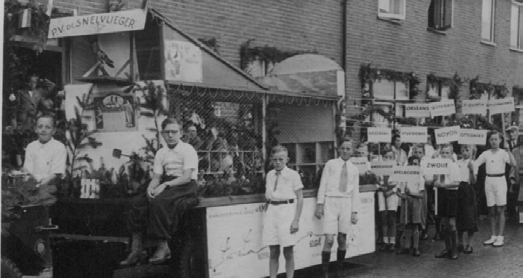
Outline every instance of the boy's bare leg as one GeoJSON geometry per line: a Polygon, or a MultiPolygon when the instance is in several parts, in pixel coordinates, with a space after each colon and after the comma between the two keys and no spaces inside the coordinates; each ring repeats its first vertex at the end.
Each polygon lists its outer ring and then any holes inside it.
{"type": "Polygon", "coordinates": [[[491,233],[494,237],[495,236],[497,235],[496,228],[497,223],[496,218],[497,218],[496,207],[494,206],[488,208],[489,212],[489,216],[491,227],[491,233]]]}
{"type": "Polygon", "coordinates": [[[505,216],[505,210],[506,206],[498,206],[497,209],[497,214],[499,226],[499,232],[498,236],[503,236],[504,232],[505,224],[506,221],[505,216]]]}
{"type": "Polygon", "coordinates": [[[286,274],[287,278],[293,278],[294,276],[294,270],[295,266],[293,254],[293,246],[283,247],[283,251],[286,263],[285,267],[286,269],[286,274]]]}
{"type": "Polygon", "coordinates": [[[271,245],[269,246],[270,250],[270,265],[269,263],[270,278],[276,278],[278,271],[279,266],[280,246],[278,245],[271,245]]]}

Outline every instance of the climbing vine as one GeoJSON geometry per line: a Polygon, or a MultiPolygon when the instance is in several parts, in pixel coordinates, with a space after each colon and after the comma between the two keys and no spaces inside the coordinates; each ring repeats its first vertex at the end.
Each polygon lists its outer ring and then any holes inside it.
{"type": "Polygon", "coordinates": [[[377,80],[383,80],[383,79],[394,82],[401,82],[409,85],[409,94],[410,98],[414,98],[422,91],[418,88],[421,81],[418,75],[412,72],[408,73],[387,69],[382,69],[374,68],[369,64],[362,64],[360,67],[359,76],[360,82],[363,92],[363,97],[370,97],[370,89],[369,84],[373,83],[377,80]]]}
{"type": "Polygon", "coordinates": [[[462,85],[466,82],[466,80],[459,76],[457,72],[456,72],[452,78],[439,77],[431,73],[427,75],[427,81],[428,85],[432,87],[437,86],[447,86],[450,88],[449,99],[453,99],[455,101],[459,100],[460,96],[460,89],[462,85]]]}

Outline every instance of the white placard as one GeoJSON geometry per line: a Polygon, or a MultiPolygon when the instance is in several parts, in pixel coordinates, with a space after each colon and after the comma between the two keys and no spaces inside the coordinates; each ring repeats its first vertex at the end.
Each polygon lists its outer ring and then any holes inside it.
{"type": "Polygon", "coordinates": [[[393,181],[402,182],[406,181],[413,182],[419,182],[421,173],[420,168],[419,166],[396,166],[393,171],[393,174],[390,176],[389,181],[393,181]]]}
{"type": "Polygon", "coordinates": [[[422,166],[424,173],[422,174],[427,175],[436,175],[447,174],[451,171],[448,167],[448,166],[451,161],[448,159],[424,159],[421,164],[421,168],[422,166]]]}
{"type": "Polygon", "coordinates": [[[426,143],[427,141],[427,128],[425,127],[401,127],[400,133],[401,141],[405,143],[426,143]]]}
{"type": "Polygon", "coordinates": [[[463,100],[462,103],[462,113],[465,114],[477,114],[486,116],[487,112],[487,100],[485,99],[477,99],[473,100],[463,100]]]}
{"type": "Polygon", "coordinates": [[[48,29],[48,39],[76,36],[90,35],[119,32],[143,30],[145,26],[145,22],[147,14],[146,10],[138,9],[133,9],[119,12],[94,14],[79,16],[52,18],[48,29]]]}
{"type": "Polygon", "coordinates": [[[379,176],[390,176],[393,172],[393,170],[396,165],[396,161],[374,161],[372,162],[371,163],[371,172],[379,176]]]}
{"type": "Polygon", "coordinates": [[[455,105],[454,100],[446,100],[444,101],[431,103],[429,104],[431,117],[433,118],[437,116],[446,116],[450,115],[455,114],[455,105]]]}
{"type": "Polygon", "coordinates": [[[425,118],[430,117],[430,109],[428,104],[426,103],[413,103],[411,104],[405,104],[405,115],[406,117],[425,118]]]}
{"type": "Polygon", "coordinates": [[[515,111],[514,97],[505,97],[507,98],[499,99],[495,99],[489,100],[488,104],[488,108],[490,112],[491,115],[495,114],[512,112],[515,111]]]}
{"type": "Polygon", "coordinates": [[[349,159],[351,163],[358,168],[360,175],[370,170],[370,166],[367,157],[353,157],[349,159]]]}
{"type": "Polygon", "coordinates": [[[486,145],[487,137],[487,130],[464,129],[463,129],[460,129],[459,141],[459,144],[463,144],[482,145],[486,145]]]}
{"type": "MultiPolygon", "coordinates": [[[[206,208],[207,244],[208,261],[209,265],[208,273],[210,278],[241,277],[269,277],[269,247],[262,244],[263,212],[263,203],[237,205],[206,208]]],[[[322,220],[318,220],[314,215],[316,204],[316,198],[305,198],[297,237],[297,243],[294,247],[295,270],[321,264],[321,254],[325,238],[322,229],[322,220]]],[[[358,213],[358,224],[352,225],[347,237],[347,251],[346,258],[375,252],[374,192],[365,192],[360,194],[360,205],[358,213]]],[[[279,273],[285,273],[285,261],[282,253],[280,259],[279,273]]],[[[336,252],[331,252],[331,261],[336,261],[336,252]]],[[[335,242],[332,250],[337,250],[337,243],[335,242]]]]}
{"type": "Polygon", "coordinates": [[[383,142],[389,143],[391,142],[392,132],[390,128],[377,128],[369,127],[367,130],[368,142],[378,143],[383,142]]]}
{"type": "Polygon", "coordinates": [[[437,129],[433,132],[435,132],[436,143],[438,144],[442,144],[460,140],[459,139],[460,131],[460,127],[458,126],[453,126],[451,127],[446,127],[437,129]]]}
{"type": "Polygon", "coordinates": [[[202,82],[203,76],[202,52],[200,48],[194,44],[189,42],[174,40],[165,40],[164,44],[165,72],[166,80],[174,81],[197,82],[202,82]]]}

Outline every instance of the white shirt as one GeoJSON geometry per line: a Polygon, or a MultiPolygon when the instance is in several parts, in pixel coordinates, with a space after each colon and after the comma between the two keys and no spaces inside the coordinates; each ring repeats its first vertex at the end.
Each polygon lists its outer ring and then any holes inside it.
{"type": "Polygon", "coordinates": [[[182,176],[184,170],[193,169],[191,179],[196,180],[198,172],[198,156],[196,151],[191,145],[180,140],[176,146],[172,149],[165,147],[161,149],[157,152],[155,156],[154,167],[154,173],[161,175],[165,174],[169,176],[182,176]]]}
{"type": "Polygon", "coordinates": [[[352,211],[356,212],[359,205],[359,172],[356,166],[354,166],[349,160],[346,163],[348,174],[347,190],[344,192],[340,192],[339,187],[341,172],[345,161],[340,158],[332,159],[327,162],[324,168],[318,192],[318,198],[317,203],[322,205],[325,201],[325,197],[346,197],[352,199],[352,211]]]}
{"type": "Polygon", "coordinates": [[[37,181],[41,181],[43,179],[48,177],[53,174],[65,174],[67,152],[64,144],[52,138],[47,143],[43,144],[38,140],[32,142],[27,146],[25,156],[24,167],[28,172],[34,176],[37,181]]]}
{"type": "Polygon", "coordinates": [[[286,167],[282,171],[281,169],[278,179],[278,183],[275,192],[274,188],[277,176],[276,173],[278,172],[274,169],[267,174],[266,183],[266,191],[265,195],[268,200],[276,201],[280,201],[292,199],[296,199],[296,195],[295,191],[304,188],[299,173],[286,167]]]}
{"type": "Polygon", "coordinates": [[[498,149],[497,153],[493,153],[491,149],[483,152],[476,161],[477,167],[478,167],[484,163],[486,163],[486,173],[490,175],[505,174],[505,168],[507,163],[510,163],[510,159],[509,155],[507,151],[503,149],[498,149]]]}
{"type": "MultiPolygon", "coordinates": [[[[443,184],[448,184],[459,183],[461,180],[460,172],[459,167],[458,165],[450,160],[447,166],[448,167],[450,172],[447,174],[445,174],[445,180],[443,184]]],[[[458,190],[458,186],[453,188],[445,188],[443,189],[452,190],[458,190]]],[[[440,175],[436,175],[437,180],[441,181],[439,178],[440,175]]]]}
{"type": "Polygon", "coordinates": [[[475,177],[476,176],[478,172],[478,168],[476,163],[474,163],[474,161],[470,159],[460,159],[457,163],[459,167],[460,173],[461,181],[464,182],[470,183],[470,170],[468,166],[469,162],[472,161],[474,166],[473,169],[475,177]]]}

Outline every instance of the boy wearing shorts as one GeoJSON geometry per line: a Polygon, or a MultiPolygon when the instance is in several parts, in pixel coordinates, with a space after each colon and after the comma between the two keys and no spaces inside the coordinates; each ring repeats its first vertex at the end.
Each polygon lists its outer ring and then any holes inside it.
{"type": "Polygon", "coordinates": [[[303,194],[302,190],[303,186],[299,173],[286,167],[288,160],[288,152],[286,148],[282,146],[275,146],[272,150],[271,158],[274,168],[267,174],[266,183],[266,211],[262,233],[264,245],[268,245],[270,249],[270,262],[269,269],[271,278],[276,278],[279,266],[280,246],[282,246],[286,264],[286,274],[288,278],[294,277],[294,266],[293,247],[296,243],[296,234],[299,229],[299,219],[302,211],[303,203],[303,194]]]}
{"type": "Polygon", "coordinates": [[[511,164],[513,167],[517,167],[517,163],[512,153],[500,148],[501,136],[498,132],[493,132],[489,138],[489,142],[491,149],[483,152],[476,161],[476,167],[478,167],[484,163],[486,163],[486,172],[487,176],[485,180],[485,192],[491,227],[492,237],[483,243],[485,245],[492,245],[495,247],[500,247],[504,245],[504,239],[503,235],[505,224],[505,207],[507,203],[507,185],[505,177],[505,167],[507,163],[511,164]],[[496,228],[499,224],[499,233],[496,232],[496,228]]]}
{"type": "Polygon", "coordinates": [[[345,138],[339,148],[340,158],[329,160],[326,164],[323,172],[318,193],[317,206],[315,216],[320,219],[323,217],[323,223],[324,233],[326,237],[322,255],[322,264],[324,276],[328,277],[330,259],[332,246],[334,242],[334,237],[337,233],[338,246],[337,257],[337,261],[341,268],[345,258],[347,243],[347,234],[352,224],[357,224],[357,211],[359,203],[359,170],[349,160],[353,151],[353,143],[351,139],[345,138]]]}

